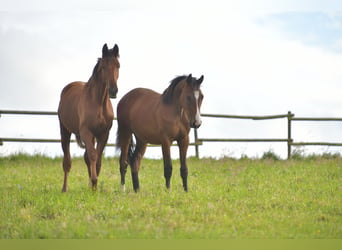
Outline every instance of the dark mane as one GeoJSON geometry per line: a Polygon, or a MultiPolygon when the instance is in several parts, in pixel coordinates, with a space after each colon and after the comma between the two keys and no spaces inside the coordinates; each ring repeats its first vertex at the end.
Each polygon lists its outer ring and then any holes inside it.
{"type": "Polygon", "coordinates": [[[172,98],[173,96],[174,90],[182,80],[186,79],[187,76],[185,75],[181,76],[178,76],[172,80],[171,81],[169,87],[166,89],[164,91],[162,95],[162,99],[165,104],[170,104],[172,102],[172,98]]]}
{"type": "Polygon", "coordinates": [[[99,58],[98,57],[97,62],[93,69],[92,74],[89,79],[88,82],[89,84],[91,81],[91,79],[96,79],[98,75],[98,71],[99,73],[102,58],[99,58]]]}
{"type": "Polygon", "coordinates": [[[93,70],[91,78],[92,77],[94,77],[97,73],[98,72],[101,60],[101,58],[98,58],[97,62],[93,70]]]}

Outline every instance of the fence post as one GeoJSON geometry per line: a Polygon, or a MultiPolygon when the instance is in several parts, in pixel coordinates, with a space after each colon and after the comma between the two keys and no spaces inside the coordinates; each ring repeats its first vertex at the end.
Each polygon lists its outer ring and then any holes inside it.
{"type": "Polygon", "coordinates": [[[288,118],[288,130],[287,147],[287,158],[288,160],[291,159],[291,147],[292,143],[291,132],[291,121],[294,116],[295,115],[290,112],[292,111],[288,111],[287,120],[288,118]]]}
{"type": "Polygon", "coordinates": [[[197,144],[198,142],[198,133],[196,128],[194,128],[194,132],[195,146],[195,152],[196,158],[199,158],[199,145],[197,144]]]}

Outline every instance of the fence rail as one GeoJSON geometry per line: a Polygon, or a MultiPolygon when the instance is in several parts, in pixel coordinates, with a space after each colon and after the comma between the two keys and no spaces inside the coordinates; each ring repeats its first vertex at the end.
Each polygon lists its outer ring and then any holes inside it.
{"type": "MultiPolygon", "coordinates": [[[[282,119],[286,118],[287,122],[287,138],[199,138],[197,129],[194,129],[194,142],[191,142],[190,145],[195,147],[196,157],[199,157],[199,147],[205,142],[278,142],[287,143],[287,158],[290,159],[292,146],[342,146],[342,143],[322,142],[294,142],[291,134],[292,130],[292,121],[313,121],[317,122],[322,121],[331,121],[338,122],[342,121],[342,118],[320,117],[296,117],[290,110],[287,114],[260,116],[227,115],[219,114],[202,114],[203,117],[213,118],[230,119],[242,119],[259,120],[282,119]]],[[[45,143],[55,143],[60,142],[60,139],[30,138],[0,138],[0,145],[3,145],[3,142],[22,142],[45,143]]],[[[51,111],[29,111],[7,110],[0,110],[0,115],[57,115],[57,112],[51,111]]],[[[108,143],[107,146],[117,146],[112,143],[108,143]]],[[[71,140],[71,142],[76,142],[75,140],[71,140]]],[[[148,145],[151,146],[159,146],[157,145],[148,145]]],[[[177,144],[173,144],[174,147],[177,144]]]]}
{"type": "Polygon", "coordinates": [[[261,116],[249,116],[235,115],[231,115],[213,114],[201,114],[202,117],[222,118],[242,119],[262,120],[273,119],[284,118],[288,117],[288,114],[275,115],[261,116]]]}
{"type": "Polygon", "coordinates": [[[0,110],[0,117],[1,115],[1,114],[5,114],[24,115],[57,115],[57,112],[53,111],[26,111],[10,110],[0,110]]]}

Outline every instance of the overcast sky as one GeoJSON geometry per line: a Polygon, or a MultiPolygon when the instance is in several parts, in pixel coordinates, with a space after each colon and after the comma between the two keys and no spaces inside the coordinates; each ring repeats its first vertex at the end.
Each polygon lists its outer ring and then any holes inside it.
{"type": "MultiPolygon", "coordinates": [[[[294,0],[273,1],[269,0],[209,1],[190,0],[172,1],[105,0],[87,1],[0,0],[0,109],[56,111],[61,90],[68,83],[77,80],[87,81],[105,42],[112,47],[116,42],[120,47],[121,62],[118,99],[111,100],[115,110],[119,99],[134,87],[146,87],[162,92],[176,75],[192,73],[195,77],[205,76],[202,88],[205,98],[202,107],[202,113],[249,115],[261,115],[284,114],[290,110],[298,116],[321,116],[342,117],[342,1],[294,0]]],[[[272,121],[242,121],[205,118],[199,132],[200,137],[221,137],[225,138],[250,137],[265,137],[286,138],[287,129],[286,120],[272,121]]],[[[0,137],[60,138],[57,117],[24,117],[3,115],[0,119],[0,137]]],[[[244,154],[251,156],[260,156],[264,151],[271,150],[282,156],[286,156],[286,145],[282,143],[206,143],[200,150],[202,156],[218,157],[225,155],[238,157],[244,154]]],[[[342,123],[302,123],[297,122],[293,128],[293,136],[296,141],[342,141],[342,123]]],[[[29,144],[5,143],[0,149],[2,155],[18,151],[45,153],[51,155],[62,155],[59,144],[29,144]]],[[[342,151],[338,148],[307,147],[306,151],[342,151]]],[[[148,149],[147,156],[160,157],[160,149],[148,149]]],[[[116,123],[114,124],[109,141],[115,142],[116,123]]],[[[106,156],[116,154],[113,148],[106,148],[106,156]]],[[[80,155],[82,151],[73,145],[72,154],[80,155]]],[[[173,157],[178,158],[178,151],[173,149],[173,157]]],[[[192,147],[188,154],[195,154],[192,147]]]]}

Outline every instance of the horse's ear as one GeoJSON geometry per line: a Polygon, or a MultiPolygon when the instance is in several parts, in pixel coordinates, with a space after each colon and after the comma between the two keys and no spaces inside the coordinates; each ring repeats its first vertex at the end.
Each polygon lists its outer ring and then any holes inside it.
{"type": "Polygon", "coordinates": [[[203,82],[204,76],[202,75],[197,81],[198,86],[199,85],[203,82]]]}
{"type": "Polygon", "coordinates": [[[103,57],[108,55],[108,48],[107,44],[104,44],[102,50],[102,55],[103,57]]]}
{"type": "Polygon", "coordinates": [[[113,48],[113,52],[115,57],[118,57],[119,55],[119,48],[117,44],[115,44],[113,48]]]}
{"type": "Polygon", "coordinates": [[[188,74],[190,75],[186,78],[186,82],[190,84],[191,82],[192,84],[192,74],[188,74]]]}

